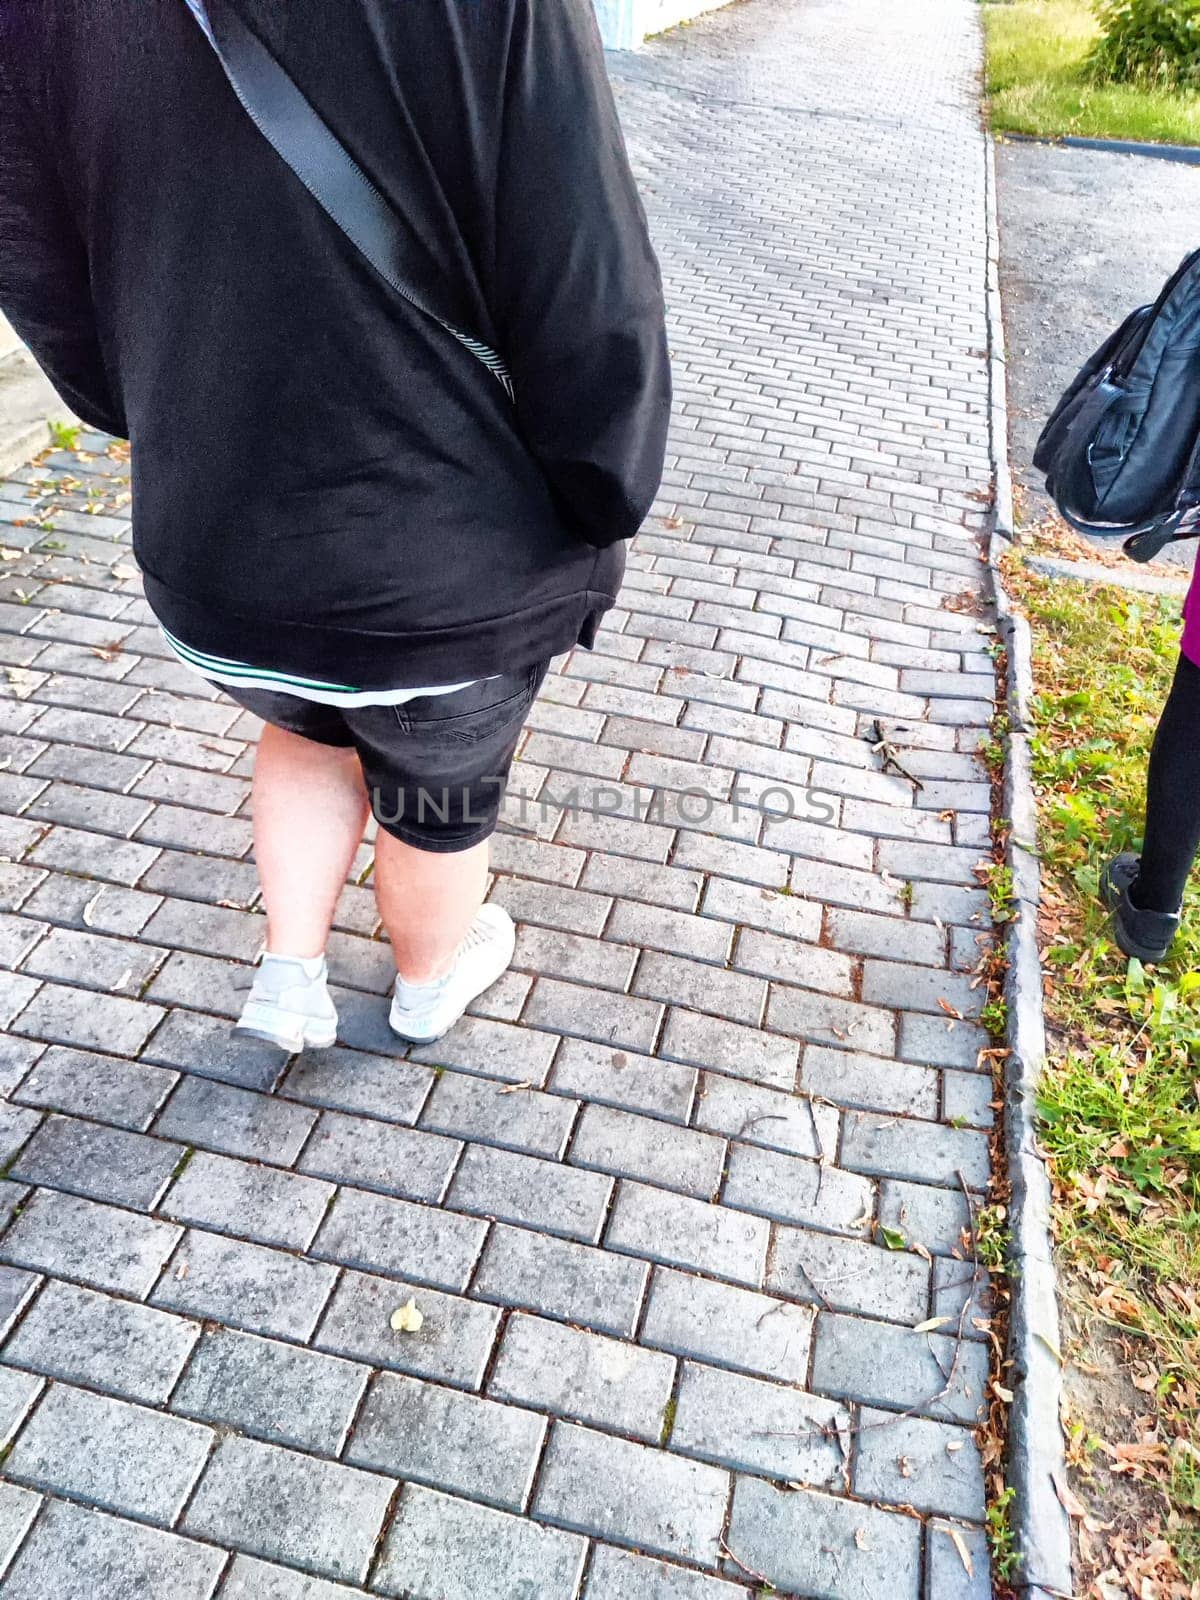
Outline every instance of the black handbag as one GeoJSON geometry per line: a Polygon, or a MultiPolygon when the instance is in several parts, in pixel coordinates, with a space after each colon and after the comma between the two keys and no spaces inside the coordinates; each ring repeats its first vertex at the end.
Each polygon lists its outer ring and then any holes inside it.
{"type": "Polygon", "coordinates": [[[1125,552],[1137,562],[1151,561],[1169,542],[1196,536],[1200,517],[1200,250],[1186,257],[1153,304],[1135,310],[1093,355],[1058,402],[1041,435],[1033,458],[1061,515],[1073,527],[1088,535],[1123,538],[1125,552]]]}
{"type": "Polygon", "coordinates": [[[320,206],[394,291],[435,321],[476,357],[514,398],[513,383],[504,359],[485,341],[463,330],[449,308],[439,304],[441,293],[424,284],[418,290],[411,260],[414,253],[406,222],[389,203],[263,43],[224,0],[184,0],[220,62],[236,96],[251,120],[320,206]]]}

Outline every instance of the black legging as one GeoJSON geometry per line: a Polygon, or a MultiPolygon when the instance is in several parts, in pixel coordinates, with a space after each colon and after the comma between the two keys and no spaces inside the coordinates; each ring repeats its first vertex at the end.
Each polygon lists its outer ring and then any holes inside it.
{"type": "Polygon", "coordinates": [[[1138,878],[1130,896],[1139,909],[1173,913],[1179,909],[1186,882],[1200,845],[1200,667],[1181,654],[1173,683],[1156,732],[1148,768],[1145,838],[1138,878]]]}

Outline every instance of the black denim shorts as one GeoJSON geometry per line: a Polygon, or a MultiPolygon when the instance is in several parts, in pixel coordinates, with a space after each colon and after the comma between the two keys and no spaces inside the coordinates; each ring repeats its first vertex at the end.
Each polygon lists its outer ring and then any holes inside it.
{"type": "Polygon", "coordinates": [[[413,847],[436,852],[463,851],[493,833],[522,726],[549,667],[548,662],[480,681],[450,695],[419,697],[397,706],[331,707],[272,690],[213,685],[265,722],[318,743],[354,749],[359,756],[373,812],[380,826],[413,847]]]}

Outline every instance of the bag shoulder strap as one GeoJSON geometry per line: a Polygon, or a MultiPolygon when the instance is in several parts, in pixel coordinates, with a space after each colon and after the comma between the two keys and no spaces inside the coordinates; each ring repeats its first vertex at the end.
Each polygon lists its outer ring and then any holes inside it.
{"type": "Polygon", "coordinates": [[[514,386],[504,360],[488,344],[466,333],[436,309],[430,296],[413,290],[402,264],[405,257],[405,228],[395,211],[279,63],[231,7],[222,6],[215,14],[205,0],[184,0],[221,63],[234,92],[250,119],[330,218],[392,289],[458,340],[495,376],[512,399],[514,386]]]}

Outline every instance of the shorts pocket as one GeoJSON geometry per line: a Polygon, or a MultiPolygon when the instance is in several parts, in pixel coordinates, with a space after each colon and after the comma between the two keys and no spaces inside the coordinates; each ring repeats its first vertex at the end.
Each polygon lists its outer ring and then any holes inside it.
{"type": "Polygon", "coordinates": [[[500,733],[522,719],[534,699],[547,670],[547,665],[539,664],[512,674],[505,674],[476,683],[463,690],[444,696],[423,696],[393,708],[401,730],[415,738],[437,743],[474,744],[500,733]]]}

